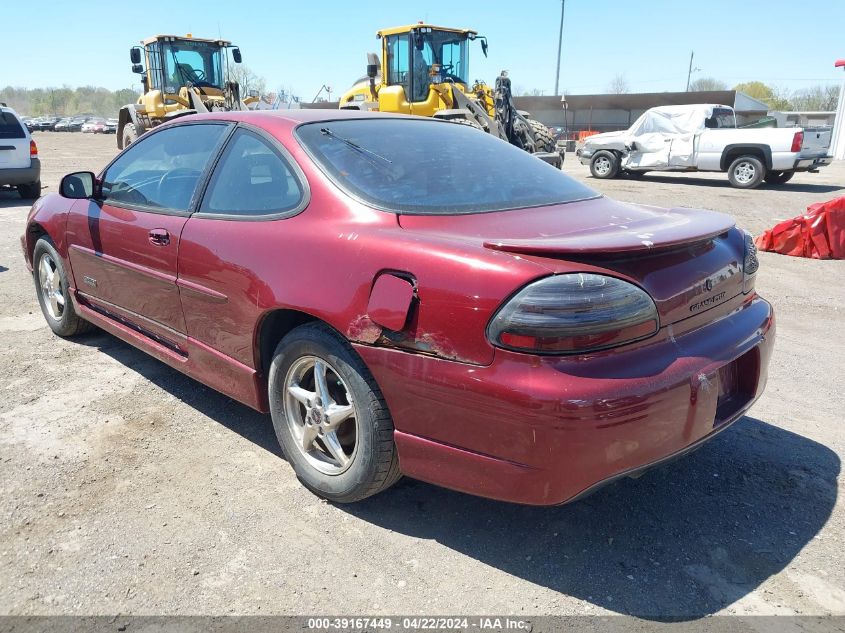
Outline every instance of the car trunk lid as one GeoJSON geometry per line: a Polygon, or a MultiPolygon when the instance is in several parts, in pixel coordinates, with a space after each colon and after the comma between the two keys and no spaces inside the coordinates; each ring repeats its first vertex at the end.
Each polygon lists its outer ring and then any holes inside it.
{"type": "Polygon", "coordinates": [[[400,225],[405,229],[438,233],[477,240],[486,248],[529,258],[557,273],[597,267],[628,277],[646,289],[656,302],[663,324],[673,323],[723,304],[742,292],[742,261],[744,240],[729,216],[715,212],[686,209],[667,209],[622,203],[603,198],[539,208],[458,216],[400,216],[400,225]]]}

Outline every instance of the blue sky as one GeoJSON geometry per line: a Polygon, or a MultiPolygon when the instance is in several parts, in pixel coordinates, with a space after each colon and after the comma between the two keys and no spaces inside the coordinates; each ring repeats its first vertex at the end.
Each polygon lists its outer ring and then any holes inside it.
{"type": "MultiPolygon", "coordinates": [[[[0,42],[0,84],[31,87],[93,85],[110,88],[139,87],[138,76],[131,73],[127,49],[142,38],[158,33],[193,34],[199,37],[223,37],[241,46],[245,64],[267,80],[268,88],[293,87],[304,100],[310,100],[324,83],[332,86],[337,97],[365,72],[366,52],[378,50],[376,29],[424,20],[443,25],[473,28],[490,39],[489,59],[484,58],[477,43],[471,49],[470,76],[491,82],[502,68],[508,70],[515,86],[553,93],[561,0],[525,0],[510,4],[494,0],[478,3],[432,0],[426,2],[366,0],[287,2],[279,0],[180,2],[150,0],[122,5],[111,0],[58,1],[42,0],[36,3],[6,2],[3,11],[4,34],[0,42]]],[[[567,0],[560,85],[569,94],[604,92],[616,73],[624,73],[632,92],[684,90],[690,51],[695,50],[695,66],[703,69],[692,77],[711,76],[731,84],[756,79],[794,91],[818,83],[840,83],[843,72],[833,68],[834,59],[845,58],[845,0],[748,2],[713,0],[700,1],[567,0]]]]}

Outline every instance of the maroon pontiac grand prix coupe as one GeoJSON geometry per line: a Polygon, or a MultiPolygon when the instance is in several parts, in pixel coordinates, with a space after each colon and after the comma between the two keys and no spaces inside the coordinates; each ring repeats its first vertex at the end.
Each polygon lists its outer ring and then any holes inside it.
{"type": "Polygon", "coordinates": [[[98,176],[85,171],[64,177],[60,191],[35,202],[21,242],[46,320],[57,335],[70,337],[96,325],[198,380],[260,411],[269,411],[285,455],[305,486],[338,503],[356,501],[385,489],[403,474],[454,489],[507,501],[543,505],[569,502],[611,479],[632,474],[693,449],[740,418],[763,391],[774,335],[773,309],[753,288],[758,263],[752,241],[728,216],[708,211],[657,208],[611,201],[515,147],[468,127],[427,119],[353,112],[302,111],[217,113],[180,118],[145,135],[116,157],[98,176]]]}

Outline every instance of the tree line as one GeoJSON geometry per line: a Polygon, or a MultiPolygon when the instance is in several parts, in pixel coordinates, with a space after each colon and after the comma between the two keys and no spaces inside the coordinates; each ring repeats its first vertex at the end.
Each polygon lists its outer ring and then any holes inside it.
{"type": "Polygon", "coordinates": [[[116,117],[120,108],[125,105],[136,102],[140,92],[128,88],[112,91],[102,87],[86,86],[74,88],[66,86],[59,88],[36,88],[32,89],[7,86],[0,90],[0,101],[15,109],[19,114],[34,117],[49,115],[68,116],[79,114],[92,114],[105,117],[116,117]]]}
{"type": "MultiPolygon", "coordinates": [[[[22,115],[37,117],[46,115],[69,116],[89,113],[106,117],[116,116],[122,106],[137,101],[140,91],[127,88],[115,91],[93,86],[30,89],[8,86],[0,90],[0,102],[4,102],[22,115]]],[[[767,104],[774,111],[834,111],[838,105],[839,85],[818,85],[795,91],[791,91],[759,81],[751,81],[735,85],[732,89],[742,92],[767,104]]],[[[246,96],[250,90],[255,90],[264,95],[266,84],[265,79],[246,68],[240,68],[227,79],[240,82],[242,96],[246,96]]],[[[698,78],[690,84],[690,92],[727,90],[731,88],[726,83],[714,78],[698,78]]],[[[631,92],[624,74],[618,74],[608,87],[609,92],[618,94],[631,92]]],[[[544,93],[540,89],[528,90],[517,86],[514,93],[519,96],[538,96],[544,93]]]]}
{"type": "MultiPolygon", "coordinates": [[[[736,90],[767,104],[772,111],[834,111],[837,107],[840,87],[835,84],[821,84],[798,90],[792,91],[765,83],[761,81],[752,81],[740,83],[730,88],[728,84],[718,79],[710,77],[698,78],[691,83],[689,88],[689,92],[736,90]]],[[[608,92],[619,94],[630,93],[630,88],[624,73],[618,73],[608,85],[608,92]]]]}
{"type": "MultiPolygon", "coordinates": [[[[15,109],[20,115],[34,117],[50,115],[63,116],[71,116],[79,114],[92,114],[105,117],[116,117],[120,108],[130,103],[135,103],[141,94],[140,85],[137,90],[128,88],[112,91],[105,88],[92,86],[70,87],[26,88],[7,86],[0,90],[0,101],[15,109]]],[[[237,81],[240,85],[241,96],[246,98],[251,90],[263,95],[266,90],[266,80],[243,65],[236,65],[229,70],[226,81],[237,81]]]]}
{"type": "MultiPolygon", "coordinates": [[[[798,90],[791,91],[759,81],[751,81],[735,85],[733,89],[744,93],[767,104],[772,110],[785,111],[834,111],[837,107],[840,87],[835,84],[821,84],[798,90]]],[[[724,90],[728,89],[725,83],[713,78],[700,78],[690,84],[690,91],[717,90],[724,90]]]]}

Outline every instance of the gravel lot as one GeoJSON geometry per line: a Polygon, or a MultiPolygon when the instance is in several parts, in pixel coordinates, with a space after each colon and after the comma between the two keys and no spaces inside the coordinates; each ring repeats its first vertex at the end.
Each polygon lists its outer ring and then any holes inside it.
{"type": "MultiPolygon", "coordinates": [[[[71,342],[54,337],[44,323],[18,242],[28,207],[16,194],[0,192],[0,390],[0,613],[5,614],[533,614],[629,614],[694,618],[711,614],[845,614],[845,508],[840,498],[845,438],[842,413],[845,295],[845,262],[801,260],[763,253],[757,287],[777,308],[778,337],[767,393],[744,419],[693,455],[635,480],[621,481],[574,505],[547,509],[522,507],[474,498],[406,479],[389,492],[352,507],[336,507],[317,499],[299,485],[277,446],[269,419],[208,389],[102,332],[71,342]]],[[[642,180],[595,181],[569,156],[565,171],[617,199],[671,206],[693,206],[726,211],[755,233],[818,202],[845,194],[845,164],[838,163],[818,174],[799,175],[785,187],[744,192],[729,188],[725,175],[649,176],[642,180]]],[[[36,132],[47,191],[55,191],[61,174],[78,169],[100,170],[115,152],[115,137],[36,132]]]]}

